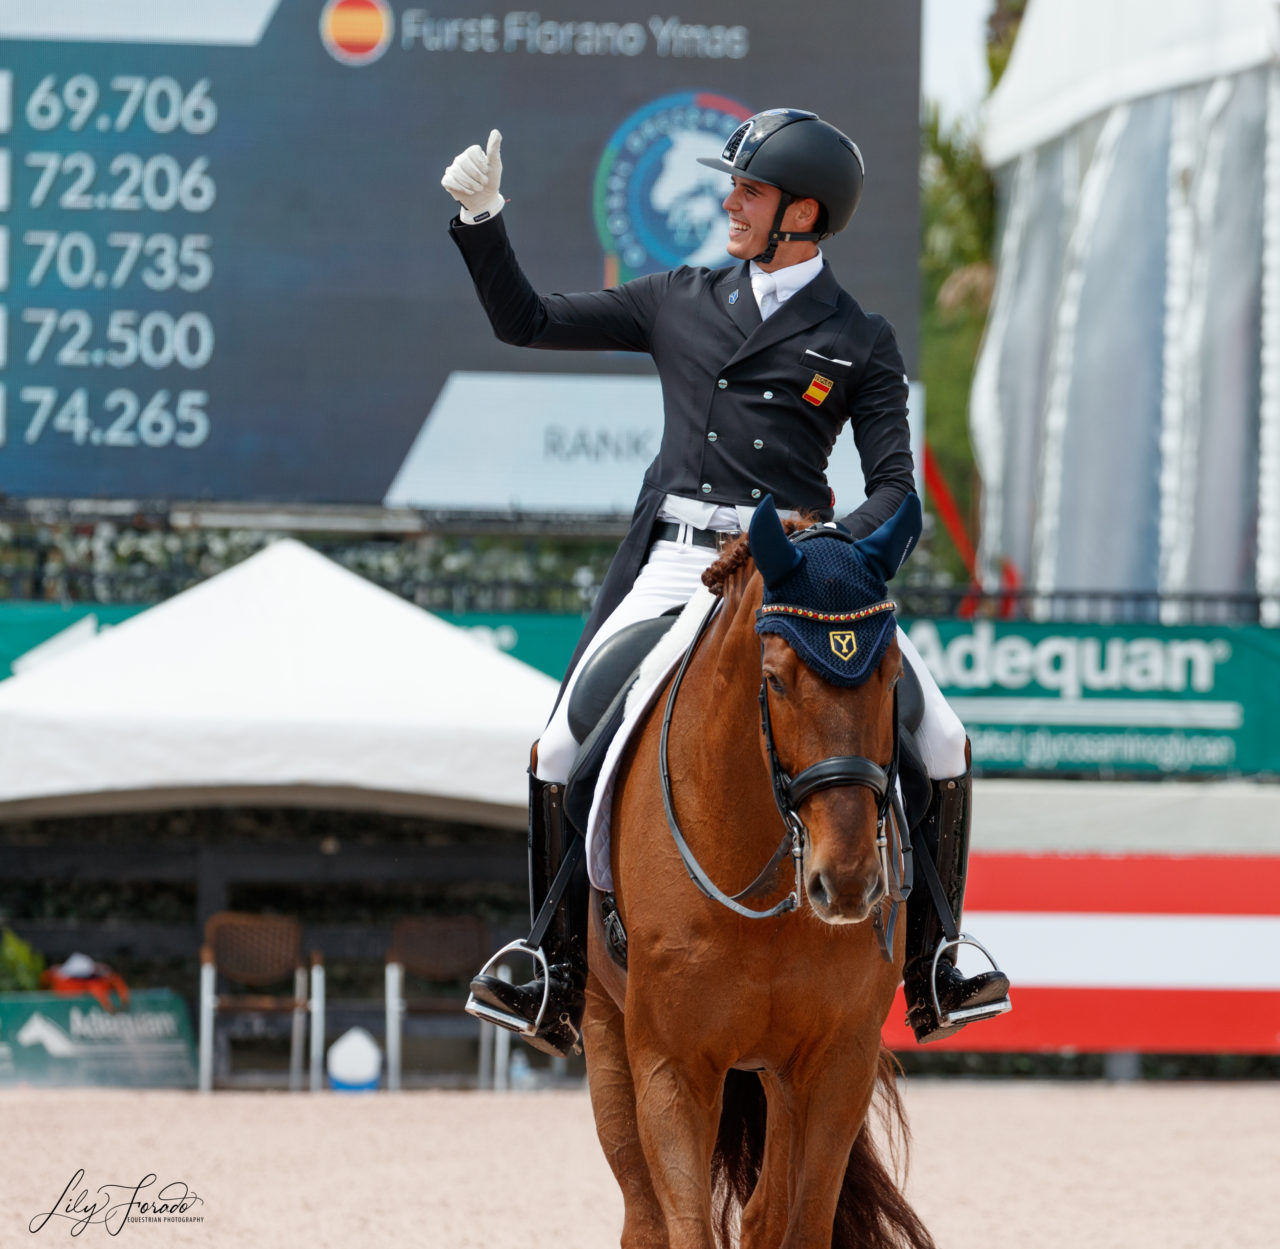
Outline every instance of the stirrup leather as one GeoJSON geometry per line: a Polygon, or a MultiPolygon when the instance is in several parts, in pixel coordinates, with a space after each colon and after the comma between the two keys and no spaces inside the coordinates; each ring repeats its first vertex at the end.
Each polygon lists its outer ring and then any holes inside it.
{"type": "Polygon", "coordinates": [[[962,932],[954,939],[944,939],[939,942],[932,961],[930,980],[930,990],[935,1016],[941,1028],[995,1017],[1011,1010],[1011,1003],[1007,994],[999,1001],[943,1013],[938,994],[938,971],[943,955],[949,950],[957,949],[961,946],[975,947],[988,960],[992,971],[1000,975],[1004,974],[986,948],[974,938],[962,932]]]}
{"type": "Polygon", "coordinates": [[[549,965],[541,946],[532,946],[526,939],[517,939],[498,950],[484,965],[477,974],[477,978],[484,975],[508,953],[525,953],[534,958],[539,967],[543,986],[543,996],[537,1015],[532,1022],[519,1015],[499,1009],[477,1000],[473,993],[469,993],[465,1007],[466,1012],[484,1021],[492,1023],[525,1037],[532,1037],[537,1035],[543,1023],[550,997],[551,981],[549,965]]]}

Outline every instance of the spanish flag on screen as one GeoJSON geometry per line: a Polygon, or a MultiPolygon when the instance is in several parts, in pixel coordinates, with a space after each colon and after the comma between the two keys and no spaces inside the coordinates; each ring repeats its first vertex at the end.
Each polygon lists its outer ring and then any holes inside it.
{"type": "Polygon", "coordinates": [[[380,56],[390,41],[393,29],[394,17],[384,0],[331,0],[322,11],[320,25],[322,40],[335,58],[349,64],[363,64],[380,56]]]}

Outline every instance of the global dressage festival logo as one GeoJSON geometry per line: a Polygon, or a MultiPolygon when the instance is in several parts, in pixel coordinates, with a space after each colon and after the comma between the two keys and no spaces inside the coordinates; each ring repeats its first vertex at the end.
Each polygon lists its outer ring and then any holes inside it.
{"type": "Polygon", "coordinates": [[[734,130],[752,113],[736,100],[706,92],[684,92],[661,97],[628,116],[610,137],[595,174],[593,203],[595,224],[606,255],[606,285],[681,265],[717,267],[728,262],[726,221],[721,205],[729,187],[726,175],[697,163],[697,156],[717,156],[734,130]]]}

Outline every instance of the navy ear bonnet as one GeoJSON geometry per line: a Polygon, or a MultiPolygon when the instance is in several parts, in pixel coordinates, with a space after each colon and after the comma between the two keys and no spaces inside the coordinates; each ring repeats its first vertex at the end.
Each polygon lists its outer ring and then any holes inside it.
{"type": "Polygon", "coordinates": [[[749,547],[765,583],[762,606],[757,615],[756,632],[779,634],[820,677],[836,686],[852,687],[861,684],[877,669],[897,625],[887,584],[916,543],[922,527],[919,498],[912,493],[893,517],[867,538],[854,542],[838,530],[810,529],[788,538],[769,496],[758,507],[749,527],[749,547]]]}

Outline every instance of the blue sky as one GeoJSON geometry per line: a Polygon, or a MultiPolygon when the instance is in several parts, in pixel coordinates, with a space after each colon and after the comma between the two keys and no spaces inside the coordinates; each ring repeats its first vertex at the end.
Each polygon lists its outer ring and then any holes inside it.
{"type": "Polygon", "coordinates": [[[941,105],[944,121],[951,123],[961,120],[975,121],[979,105],[987,93],[988,75],[985,57],[985,22],[993,7],[993,0],[923,0],[922,93],[926,99],[935,100],[941,105]]]}

